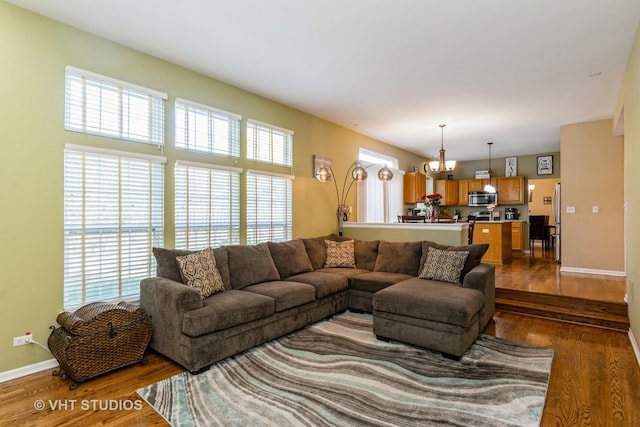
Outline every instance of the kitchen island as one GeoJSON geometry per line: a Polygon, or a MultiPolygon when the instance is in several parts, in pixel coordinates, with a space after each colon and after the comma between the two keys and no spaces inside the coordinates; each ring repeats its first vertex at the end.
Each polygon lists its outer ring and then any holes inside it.
{"type": "Polygon", "coordinates": [[[482,259],[482,262],[491,263],[502,264],[510,261],[512,256],[512,221],[477,221],[474,226],[472,243],[488,243],[489,247],[482,259]]]}
{"type": "Polygon", "coordinates": [[[345,222],[343,225],[343,233],[345,237],[363,240],[411,241],[428,240],[451,246],[466,245],[468,241],[469,224],[464,222],[438,223],[369,223],[345,222]]]}

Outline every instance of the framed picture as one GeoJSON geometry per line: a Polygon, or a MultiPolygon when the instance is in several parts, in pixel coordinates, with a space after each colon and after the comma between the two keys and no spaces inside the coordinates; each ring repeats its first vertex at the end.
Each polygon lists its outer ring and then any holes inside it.
{"type": "Polygon", "coordinates": [[[537,156],[537,175],[549,175],[553,174],[553,158],[552,154],[547,156],[537,156]]]}
{"type": "Polygon", "coordinates": [[[505,176],[517,176],[517,157],[507,157],[505,161],[505,176]]]}
{"type": "Polygon", "coordinates": [[[320,167],[324,166],[328,166],[331,167],[332,165],[332,160],[328,158],[313,154],[313,176],[315,177],[316,173],[320,167]]]}

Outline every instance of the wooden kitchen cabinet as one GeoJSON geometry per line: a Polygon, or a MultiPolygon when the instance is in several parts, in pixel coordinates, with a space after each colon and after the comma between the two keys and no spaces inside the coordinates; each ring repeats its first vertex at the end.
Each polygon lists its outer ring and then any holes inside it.
{"type": "Polygon", "coordinates": [[[496,222],[476,222],[474,226],[473,235],[473,243],[485,243],[489,244],[489,248],[483,257],[482,262],[502,264],[511,260],[512,256],[512,222],[494,221],[496,222]]]}
{"type": "Polygon", "coordinates": [[[514,176],[510,177],[497,177],[498,205],[521,205],[525,204],[524,193],[524,177],[520,176],[514,176]]]}
{"type": "Polygon", "coordinates": [[[404,203],[415,203],[422,202],[422,196],[426,194],[426,175],[419,172],[406,172],[403,178],[403,199],[404,203]]]}
{"type": "Polygon", "coordinates": [[[524,248],[524,223],[515,221],[511,223],[512,229],[512,250],[522,251],[524,248]]]}
{"type": "Polygon", "coordinates": [[[458,191],[459,191],[458,187],[459,181],[455,180],[435,180],[435,193],[440,193],[443,197],[441,201],[441,205],[444,206],[458,205],[458,191]]]}
{"type": "Polygon", "coordinates": [[[458,205],[465,206],[469,205],[468,204],[468,200],[469,184],[469,180],[465,179],[466,180],[458,180],[458,205]]]}
{"type": "MultiPolygon", "coordinates": [[[[469,192],[474,191],[484,191],[484,187],[491,181],[488,179],[469,179],[468,182],[468,190],[469,192]]],[[[491,180],[495,183],[495,179],[491,180]]]]}

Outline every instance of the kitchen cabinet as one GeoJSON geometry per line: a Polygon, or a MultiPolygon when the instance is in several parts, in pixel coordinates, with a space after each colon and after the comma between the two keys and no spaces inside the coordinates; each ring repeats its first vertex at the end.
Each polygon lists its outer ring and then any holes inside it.
{"type": "Polygon", "coordinates": [[[426,194],[426,175],[419,172],[406,172],[403,178],[403,199],[404,203],[415,203],[422,202],[422,196],[426,194]]]}
{"type": "Polygon", "coordinates": [[[458,205],[458,195],[459,182],[456,180],[435,180],[435,193],[440,193],[443,197],[441,201],[441,205],[444,206],[458,205]]]}
{"type": "Polygon", "coordinates": [[[525,204],[524,193],[524,177],[520,176],[514,176],[510,177],[498,177],[497,179],[498,205],[521,205],[525,204]]]}
{"type": "Polygon", "coordinates": [[[466,180],[459,180],[458,183],[458,205],[465,206],[469,205],[468,204],[469,181],[470,180],[464,179],[466,180]]]}
{"type": "Polygon", "coordinates": [[[524,232],[523,234],[524,227],[524,223],[515,221],[511,223],[512,229],[512,250],[522,251],[524,247],[524,232]]]}
{"type": "Polygon", "coordinates": [[[485,243],[489,244],[489,248],[483,257],[482,262],[502,264],[511,260],[512,256],[512,222],[497,221],[493,222],[489,222],[477,222],[474,224],[473,237],[473,243],[485,243]]]}
{"type": "MultiPolygon", "coordinates": [[[[488,179],[469,179],[468,182],[468,191],[484,191],[484,187],[491,181],[488,179]]],[[[495,179],[491,180],[495,183],[495,179]]]]}

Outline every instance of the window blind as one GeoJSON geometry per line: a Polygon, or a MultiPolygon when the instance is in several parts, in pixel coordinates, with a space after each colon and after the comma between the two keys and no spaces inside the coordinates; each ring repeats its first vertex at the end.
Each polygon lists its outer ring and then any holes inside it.
{"type": "Polygon", "coordinates": [[[255,244],[267,241],[283,241],[292,239],[292,185],[293,177],[266,173],[257,171],[247,171],[247,209],[246,213],[247,229],[247,244],[255,244]]]}
{"type": "Polygon", "coordinates": [[[64,309],[72,309],[90,302],[139,298],[139,280],[155,275],[155,261],[152,255],[152,246],[163,246],[164,221],[164,159],[156,156],[138,156],[128,153],[120,153],[109,150],[94,150],[71,146],[66,146],[64,157],[64,309]]]}
{"type": "Polygon", "coordinates": [[[200,249],[240,243],[240,233],[239,184],[241,169],[191,163],[178,161],[175,168],[175,242],[176,248],[187,249],[200,249]]]}
{"type": "Polygon", "coordinates": [[[164,145],[164,102],[167,98],[166,94],[101,75],[73,67],[67,65],[65,76],[65,129],[73,131],[133,141],[160,145],[164,145]]]}
{"type": "Polygon", "coordinates": [[[268,163],[276,165],[292,166],[292,157],[293,131],[288,130],[253,120],[248,120],[247,125],[247,159],[268,163]]]}
{"type": "Polygon", "coordinates": [[[182,99],[178,97],[175,102],[175,143],[177,148],[233,157],[240,157],[240,121],[242,117],[239,115],[182,99]]]}

